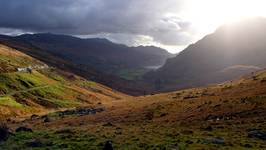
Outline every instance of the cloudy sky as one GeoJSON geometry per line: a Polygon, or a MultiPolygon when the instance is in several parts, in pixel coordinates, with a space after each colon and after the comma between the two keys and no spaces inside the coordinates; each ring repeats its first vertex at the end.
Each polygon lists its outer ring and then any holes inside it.
{"type": "Polygon", "coordinates": [[[73,35],[81,37],[98,37],[107,38],[115,42],[126,44],[130,46],[145,45],[155,45],[165,48],[171,52],[178,52],[188,45],[200,39],[205,35],[214,31],[219,26],[225,23],[246,17],[253,16],[265,16],[266,12],[264,8],[265,4],[264,0],[0,0],[0,34],[15,35],[25,33],[32,33],[47,32],[73,35]]]}

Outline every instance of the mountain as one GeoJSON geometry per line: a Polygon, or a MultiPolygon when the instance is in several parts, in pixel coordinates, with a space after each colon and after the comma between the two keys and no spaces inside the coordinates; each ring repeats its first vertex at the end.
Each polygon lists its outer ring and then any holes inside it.
{"type": "Polygon", "coordinates": [[[48,112],[54,110],[86,106],[96,106],[105,101],[117,100],[126,95],[115,91],[100,84],[87,80],[72,73],[60,70],[52,67],[39,60],[10,47],[0,44],[0,115],[0,119],[13,116],[22,116],[42,112],[48,112]]]}
{"type": "MultiPolygon", "coordinates": [[[[13,37],[2,35],[0,35],[0,45],[1,43],[28,55],[47,64],[52,67],[54,67],[67,72],[71,72],[85,78],[107,86],[111,88],[131,95],[140,95],[144,94],[144,90],[151,91],[150,85],[149,85],[141,81],[135,80],[131,80],[123,79],[129,77],[128,74],[132,74],[135,75],[131,78],[134,78],[147,71],[146,69],[137,69],[137,71],[133,69],[128,71],[121,71],[125,73],[120,73],[121,76],[123,75],[125,78],[121,78],[120,76],[111,74],[97,70],[100,69],[95,67],[88,64],[80,64],[75,62],[77,61],[72,61],[64,56],[57,53],[56,54],[50,51],[42,49],[30,43],[28,40],[24,39],[24,40],[17,37],[13,37]]],[[[74,39],[80,41],[82,39],[66,36],[69,39],[74,39]]],[[[109,43],[110,42],[105,40],[99,39],[93,39],[99,41],[104,41],[109,43]]],[[[31,35],[23,35],[26,36],[33,36],[31,35]]],[[[108,66],[108,64],[105,65],[108,66]]]]}
{"type": "Polygon", "coordinates": [[[12,121],[7,122],[10,131],[14,131],[5,142],[0,142],[0,149],[78,149],[109,149],[104,147],[113,147],[114,149],[145,150],[163,149],[198,150],[200,149],[213,150],[219,149],[224,150],[230,149],[235,150],[248,149],[261,150],[266,149],[266,126],[265,122],[266,116],[266,103],[265,99],[266,87],[266,70],[245,76],[234,81],[221,84],[198,88],[187,89],[168,93],[138,97],[124,97],[119,100],[110,101],[110,103],[104,103],[105,110],[101,112],[80,115],[78,111],[61,111],[39,115],[20,121],[12,121]],[[33,129],[33,133],[24,129],[33,129]],[[44,119],[48,117],[49,123],[44,119]],[[20,131],[23,126],[24,130],[20,131]]]}
{"type": "Polygon", "coordinates": [[[167,58],[174,56],[163,49],[151,46],[128,47],[124,45],[112,43],[106,39],[93,38],[91,39],[83,39],[75,37],[64,35],[60,35],[45,33],[43,34],[27,34],[19,36],[13,38],[17,40],[26,42],[42,50],[60,57],[78,65],[88,66],[93,68],[101,72],[105,73],[119,76],[121,72],[125,70],[144,69],[148,66],[159,66],[164,64],[167,58]]]}
{"type": "MultiPolygon", "coordinates": [[[[129,96],[100,84],[76,75],[75,72],[95,74],[99,72],[89,72],[89,70],[75,69],[71,69],[74,65],[63,59],[22,42],[5,40],[6,45],[0,43],[0,149],[102,149],[113,147],[117,149],[242,149],[266,149],[266,126],[265,121],[266,117],[266,70],[255,72],[241,77],[235,80],[213,85],[176,91],[168,93],[139,96],[129,96]],[[17,49],[6,46],[11,45],[17,49]],[[67,70],[73,70],[74,72],[67,72],[67,70]],[[56,64],[60,62],[65,65],[56,64]],[[47,64],[41,60],[46,60],[47,64]]],[[[226,74],[241,74],[249,70],[257,70],[261,68],[254,65],[233,65],[220,70],[226,74]]]]}
{"type": "Polygon", "coordinates": [[[150,81],[158,91],[168,91],[188,87],[192,87],[221,82],[233,79],[247,73],[259,70],[266,67],[266,33],[265,29],[266,23],[266,19],[262,18],[254,18],[245,20],[225,25],[219,28],[213,33],[205,37],[201,40],[189,46],[178,55],[175,57],[168,60],[164,66],[157,70],[149,73],[145,75],[145,79],[150,81]]]}

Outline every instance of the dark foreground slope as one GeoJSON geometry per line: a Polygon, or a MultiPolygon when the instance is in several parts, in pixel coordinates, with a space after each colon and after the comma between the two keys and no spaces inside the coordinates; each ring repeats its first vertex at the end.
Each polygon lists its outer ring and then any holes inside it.
{"type": "Polygon", "coordinates": [[[51,121],[45,122],[42,116],[20,122],[7,122],[10,130],[14,135],[9,136],[8,140],[0,144],[0,148],[5,149],[103,149],[107,140],[111,140],[115,149],[143,150],[152,149],[164,149],[168,150],[177,149],[200,150],[205,149],[209,150],[224,149],[238,149],[242,150],[253,149],[266,149],[266,124],[265,120],[266,112],[266,71],[262,71],[242,78],[238,80],[217,85],[199,88],[190,89],[169,93],[150,96],[121,99],[105,105],[106,110],[100,113],[79,116],[81,115],[72,113],[62,116],[62,113],[53,113],[48,115],[51,121]],[[33,132],[19,132],[15,133],[14,130],[20,126],[24,126],[33,129],[33,132]]]}
{"type": "Polygon", "coordinates": [[[149,80],[154,85],[157,90],[166,91],[182,88],[200,86],[212,83],[218,83],[224,81],[233,79],[241,75],[264,68],[266,65],[266,33],[265,29],[266,25],[266,19],[262,18],[254,18],[226,25],[218,29],[215,33],[208,35],[198,42],[187,47],[187,48],[174,58],[168,60],[164,66],[158,70],[150,73],[146,75],[146,80],[149,80]]]}

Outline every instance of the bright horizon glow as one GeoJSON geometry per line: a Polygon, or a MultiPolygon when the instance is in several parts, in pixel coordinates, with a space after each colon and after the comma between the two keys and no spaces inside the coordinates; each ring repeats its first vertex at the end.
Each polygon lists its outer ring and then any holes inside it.
{"type": "MultiPolygon", "coordinates": [[[[191,23],[195,31],[192,31],[193,39],[191,44],[196,42],[208,34],[212,33],[219,27],[223,25],[242,20],[247,18],[256,17],[266,17],[266,10],[265,8],[266,4],[266,0],[186,0],[183,10],[181,12],[172,13],[174,12],[169,12],[168,16],[174,16],[179,17],[191,23]]],[[[159,44],[154,43],[155,46],[158,46],[168,50],[169,52],[174,53],[178,53],[189,45],[176,46],[172,46],[159,44]]]]}
{"type": "Polygon", "coordinates": [[[246,18],[255,17],[265,17],[266,15],[266,11],[265,7],[266,5],[266,1],[264,0],[187,0],[184,11],[182,12],[181,17],[186,19],[192,22],[192,25],[196,28],[198,32],[196,36],[197,36],[197,40],[203,36],[210,33],[215,31],[221,25],[241,20],[246,18]]]}
{"type": "MultiPolygon", "coordinates": [[[[208,34],[212,33],[219,27],[226,24],[242,20],[246,18],[255,17],[266,17],[266,10],[265,8],[266,4],[266,0],[184,0],[184,4],[180,12],[180,9],[177,9],[176,12],[167,12],[164,16],[171,17],[176,17],[191,23],[193,30],[188,32],[187,34],[190,34],[192,38],[190,44],[194,43],[201,39],[208,34]]],[[[151,37],[147,36],[139,36],[134,44],[122,43],[131,46],[137,46],[142,45],[146,46],[153,45],[165,49],[171,53],[178,53],[185,49],[189,45],[165,45],[154,41],[151,37]]],[[[110,40],[117,43],[121,42],[119,40],[115,40],[110,37],[106,37],[110,40]]],[[[176,24],[177,28],[180,27],[176,24]]]]}

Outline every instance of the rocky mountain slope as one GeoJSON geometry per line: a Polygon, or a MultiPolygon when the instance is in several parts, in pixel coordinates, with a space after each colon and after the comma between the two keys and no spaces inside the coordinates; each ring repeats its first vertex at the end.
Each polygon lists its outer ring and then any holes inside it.
{"type": "Polygon", "coordinates": [[[168,60],[164,66],[158,70],[147,74],[146,76],[146,80],[150,80],[150,83],[154,84],[155,88],[160,91],[167,91],[181,88],[201,86],[212,83],[217,83],[233,79],[241,75],[255,71],[266,67],[266,35],[264,29],[266,25],[266,19],[262,18],[254,18],[246,20],[222,26],[217,31],[212,34],[208,35],[201,40],[187,47],[187,48],[174,58],[168,60]]]}

